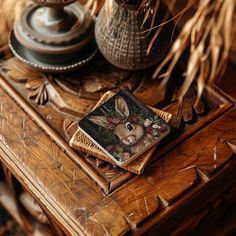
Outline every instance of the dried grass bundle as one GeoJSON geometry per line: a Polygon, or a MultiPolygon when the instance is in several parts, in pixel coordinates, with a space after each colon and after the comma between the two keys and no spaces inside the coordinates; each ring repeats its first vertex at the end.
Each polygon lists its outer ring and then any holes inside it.
{"type": "Polygon", "coordinates": [[[158,67],[153,75],[153,78],[163,78],[161,86],[165,85],[169,79],[172,73],[174,68],[179,60],[185,49],[189,48],[190,52],[186,71],[184,75],[185,79],[179,91],[179,101],[181,106],[183,98],[189,89],[194,80],[197,84],[198,94],[195,104],[196,106],[199,101],[200,97],[204,89],[205,85],[211,85],[217,77],[221,75],[224,70],[227,60],[230,48],[232,31],[232,26],[235,4],[235,0],[201,0],[199,1],[195,0],[194,4],[199,3],[195,13],[185,24],[182,30],[174,42],[170,51],[163,61],[158,67]],[[166,71],[162,74],[163,68],[168,66],[166,71]]]}
{"type": "MultiPolygon", "coordinates": [[[[198,103],[205,86],[206,85],[210,85],[214,82],[216,78],[220,76],[224,70],[227,60],[231,44],[231,36],[233,17],[235,5],[235,0],[188,0],[179,12],[170,19],[168,19],[169,15],[167,14],[160,25],[154,25],[156,14],[161,0],[119,0],[125,4],[138,5],[139,7],[136,14],[138,14],[144,11],[143,23],[144,25],[149,17],[152,17],[152,22],[148,31],[156,30],[155,34],[150,43],[147,53],[149,53],[162,28],[171,20],[177,19],[177,22],[184,15],[186,11],[194,6],[196,10],[192,17],[186,21],[182,29],[182,30],[173,43],[170,51],[163,61],[158,67],[153,75],[153,78],[161,78],[162,82],[159,86],[164,86],[169,79],[176,65],[187,48],[190,51],[187,65],[187,69],[184,75],[185,79],[182,86],[179,91],[179,102],[181,104],[185,95],[194,81],[196,81],[198,91],[198,95],[196,100],[195,105],[198,103]],[[163,69],[167,67],[167,70],[163,73],[163,69]]],[[[173,0],[164,0],[171,11],[180,2],[173,0]]],[[[113,0],[105,0],[105,3],[107,14],[111,13],[113,0]]],[[[88,2],[95,2],[99,0],[88,0],[88,2]]],[[[132,19],[127,20],[131,21],[132,19]]]]}

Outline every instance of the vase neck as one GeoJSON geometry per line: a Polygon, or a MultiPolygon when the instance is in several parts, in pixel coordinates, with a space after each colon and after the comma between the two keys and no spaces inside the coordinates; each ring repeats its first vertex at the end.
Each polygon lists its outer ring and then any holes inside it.
{"type": "Polygon", "coordinates": [[[138,10],[142,1],[140,0],[127,0],[129,1],[125,0],[114,0],[120,7],[127,8],[131,10],[138,10]]]}

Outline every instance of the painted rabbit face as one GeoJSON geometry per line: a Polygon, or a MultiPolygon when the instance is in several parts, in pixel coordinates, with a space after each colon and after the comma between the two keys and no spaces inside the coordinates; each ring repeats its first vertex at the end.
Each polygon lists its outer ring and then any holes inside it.
{"type": "Polygon", "coordinates": [[[143,136],[144,134],[144,130],[142,126],[138,124],[128,121],[129,115],[130,115],[128,106],[126,102],[122,97],[118,97],[115,101],[115,105],[116,117],[94,116],[90,116],[89,120],[98,125],[104,128],[108,129],[113,130],[114,134],[118,137],[120,141],[129,146],[133,145],[139,141],[143,136]],[[119,120],[119,122],[113,122],[113,126],[108,121],[112,119],[119,120]]]}
{"type": "Polygon", "coordinates": [[[142,126],[138,124],[136,124],[129,122],[124,122],[126,123],[121,123],[116,126],[114,132],[122,142],[126,145],[132,145],[136,143],[144,134],[144,131],[142,126]]]}

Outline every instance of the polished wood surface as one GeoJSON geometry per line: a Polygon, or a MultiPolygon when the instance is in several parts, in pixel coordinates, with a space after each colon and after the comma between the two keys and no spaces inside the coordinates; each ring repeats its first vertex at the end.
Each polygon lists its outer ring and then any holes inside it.
{"type": "MultiPolygon", "coordinates": [[[[131,234],[140,235],[148,232],[154,235],[181,234],[182,230],[187,231],[194,228],[188,218],[203,219],[206,215],[198,213],[200,209],[206,209],[202,212],[209,212],[209,204],[212,204],[226,192],[234,192],[229,189],[235,184],[236,122],[236,111],[233,100],[227,94],[227,90],[221,91],[217,86],[213,91],[208,88],[199,106],[194,108],[193,98],[196,96],[193,88],[185,99],[182,117],[177,117],[177,103],[174,97],[174,91],[171,99],[166,98],[165,89],[158,93],[158,82],[149,80],[148,73],[139,74],[122,71],[106,65],[102,58],[98,57],[94,66],[68,75],[43,75],[23,66],[13,58],[4,62],[1,72],[0,85],[1,108],[0,127],[0,155],[4,173],[2,179],[0,191],[4,192],[3,196],[7,196],[15,202],[13,209],[8,209],[29,234],[40,228],[42,232],[46,232],[59,235],[116,235],[131,234]],[[104,162],[98,164],[96,158],[73,150],[69,145],[69,141],[77,128],[76,124],[78,119],[90,111],[105,91],[114,90],[127,87],[146,104],[163,108],[175,116],[177,128],[173,128],[172,135],[158,146],[143,174],[138,176],[104,162]],[[38,223],[32,224],[28,214],[38,223]],[[35,209],[30,212],[30,208],[35,209]]],[[[7,207],[6,198],[0,197],[0,202],[7,207]]],[[[236,201],[235,197],[230,197],[232,202],[236,201]]]]}

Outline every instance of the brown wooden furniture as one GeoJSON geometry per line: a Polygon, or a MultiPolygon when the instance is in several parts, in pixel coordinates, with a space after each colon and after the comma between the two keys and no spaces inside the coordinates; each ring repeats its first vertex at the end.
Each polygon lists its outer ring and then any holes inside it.
{"type": "MultiPolygon", "coordinates": [[[[236,87],[230,88],[231,97],[227,96],[228,88],[224,82],[224,93],[216,86],[211,97],[206,94],[198,107],[193,108],[194,90],[190,91],[184,103],[182,124],[179,129],[174,129],[172,136],[158,147],[149,165],[140,177],[74,150],[67,144],[75,131],[78,118],[89,112],[106,89],[115,91],[119,88],[128,87],[137,96],[149,105],[163,107],[171,113],[176,113],[176,102],[171,103],[165,96],[165,90],[157,91],[158,82],[150,80],[147,73],[134,73],[122,71],[109,65],[99,56],[87,67],[77,72],[63,75],[43,75],[25,67],[9,55],[10,59],[3,62],[1,67],[0,90],[0,148],[1,164],[0,201],[29,234],[37,231],[43,235],[116,235],[128,234],[139,235],[143,234],[152,235],[181,235],[201,231],[205,221],[209,230],[211,225],[218,225],[228,208],[236,204],[236,167],[235,163],[236,143],[236,110],[234,106],[236,87]]],[[[230,217],[223,227],[212,227],[212,231],[224,236],[234,231],[236,227],[235,219],[230,217]]],[[[229,75],[224,81],[231,80],[229,75]]]]}

